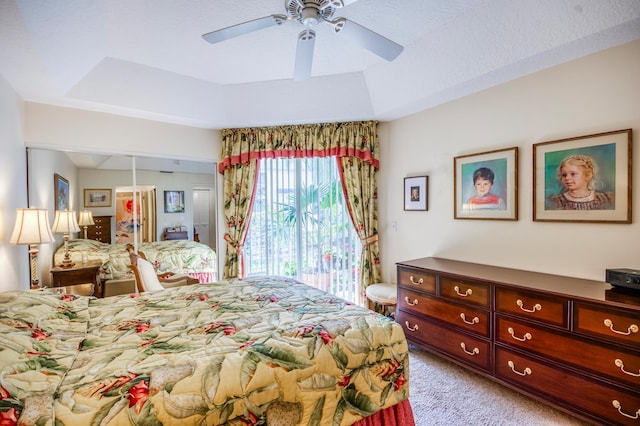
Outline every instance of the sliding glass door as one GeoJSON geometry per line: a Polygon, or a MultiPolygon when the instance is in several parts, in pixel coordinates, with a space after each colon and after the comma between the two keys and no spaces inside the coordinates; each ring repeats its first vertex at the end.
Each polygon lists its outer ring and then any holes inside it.
{"type": "Polygon", "coordinates": [[[245,266],[247,275],[282,275],[296,278],[308,284],[357,303],[356,283],[359,278],[359,268],[361,244],[354,230],[346,208],[335,157],[327,158],[283,159],[261,159],[255,200],[245,247],[245,266]]]}

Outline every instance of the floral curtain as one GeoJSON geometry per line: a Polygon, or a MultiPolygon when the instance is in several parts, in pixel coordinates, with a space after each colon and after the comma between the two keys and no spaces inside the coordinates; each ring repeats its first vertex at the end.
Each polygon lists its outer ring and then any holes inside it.
{"type": "Polygon", "coordinates": [[[223,278],[242,277],[244,273],[243,246],[246,239],[253,201],[258,172],[258,160],[254,159],[243,163],[236,164],[227,168],[223,176],[223,188],[224,212],[227,230],[224,236],[226,243],[226,252],[223,278]]]}
{"type": "Polygon", "coordinates": [[[377,181],[376,177],[377,169],[370,164],[357,158],[349,157],[344,157],[339,159],[338,163],[347,206],[355,229],[362,244],[360,276],[360,300],[367,300],[364,293],[366,287],[370,284],[381,282],[382,278],[379,263],[379,249],[377,225],[377,181]]]}
{"type": "Polygon", "coordinates": [[[224,278],[243,276],[242,263],[242,249],[246,236],[257,176],[257,160],[264,158],[283,158],[342,157],[343,186],[352,220],[363,245],[361,264],[361,295],[368,284],[380,281],[379,250],[377,230],[377,184],[375,174],[379,167],[379,153],[376,121],[361,122],[331,123],[259,128],[226,129],[222,131],[221,159],[218,171],[224,175],[224,205],[228,231],[225,235],[227,244],[224,278]],[[345,159],[354,159],[350,163],[345,159]]]}

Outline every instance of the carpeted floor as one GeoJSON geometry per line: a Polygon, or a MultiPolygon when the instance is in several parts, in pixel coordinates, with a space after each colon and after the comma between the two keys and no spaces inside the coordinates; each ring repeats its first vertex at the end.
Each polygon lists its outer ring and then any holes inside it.
{"type": "Polygon", "coordinates": [[[410,345],[410,400],[417,426],[444,425],[448,426],[467,425],[499,425],[509,426],[513,425],[542,426],[581,426],[587,424],[562,412],[558,411],[496,383],[431,354],[414,345],[410,345]]]}

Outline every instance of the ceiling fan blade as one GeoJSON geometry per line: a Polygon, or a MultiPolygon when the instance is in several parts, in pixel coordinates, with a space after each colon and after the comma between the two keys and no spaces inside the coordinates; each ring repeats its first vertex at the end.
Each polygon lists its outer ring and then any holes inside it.
{"type": "Polygon", "coordinates": [[[288,19],[282,15],[271,15],[231,26],[202,35],[202,38],[210,43],[216,43],[243,35],[273,26],[280,25],[288,19]]]}
{"type": "Polygon", "coordinates": [[[310,29],[306,29],[298,35],[294,75],[294,80],[301,80],[308,79],[311,74],[314,47],[316,35],[315,31],[310,29]]]}
{"type": "Polygon", "coordinates": [[[358,43],[375,54],[388,61],[392,61],[403,51],[404,47],[381,35],[365,27],[345,18],[340,18],[334,21],[324,21],[331,24],[335,32],[341,34],[358,43]]]}

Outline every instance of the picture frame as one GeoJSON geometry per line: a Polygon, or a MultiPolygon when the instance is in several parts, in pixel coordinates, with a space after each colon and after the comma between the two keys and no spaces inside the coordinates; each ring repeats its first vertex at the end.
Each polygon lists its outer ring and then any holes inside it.
{"type": "Polygon", "coordinates": [[[84,207],[112,207],[112,189],[84,189],[84,207]]]}
{"type": "Polygon", "coordinates": [[[454,219],[510,220],[518,221],[518,147],[508,148],[465,155],[454,157],[454,219]]]}
{"type": "Polygon", "coordinates": [[[54,174],[54,196],[55,210],[70,210],[69,199],[69,181],[60,175],[58,174],[54,174]]]}
{"type": "Polygon", "coordinates": [[[184,196],[184,191],[164,191],[164,213],[184,213],[185,209],[184,196]]]}
{"type": "Polygon", "coordinates": [[[544,222],[632,223],[632,129],[620,130],[544,142],[533,145],[533,221],[544,222]]]}
{"type": "Polygon", "coordinates": [[[428,176],[417,176],[413,177],[404,177],[404,211],[428,211],[428,176]]]}

